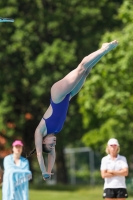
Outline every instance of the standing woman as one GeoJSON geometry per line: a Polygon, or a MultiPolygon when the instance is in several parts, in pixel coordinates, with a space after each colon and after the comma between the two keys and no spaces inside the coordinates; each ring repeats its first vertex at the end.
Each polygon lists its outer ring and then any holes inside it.
{"type": "Polygon", "coordinates": [[[50,178],[52,169],[55,161],[55,151],[56,139],[55,134],[56,134],[61,131],[65,121],[69,105],[69,102],[73,96],[75,96],[79,91],[83,85],[89,73],[92,68],[102,57],[113,49],[118,45],[118,42],[115,40],[109,43],[104,43],[100,49],[83,58],[83,59],[79,65],[73,70],[65,76],[65,77],[54,84],[51,89],[51,99],[50,104],[48,108],[44,114],[39,124],[36,129],[35,134],[35,144],[36,148],[28,155],[28,157],[34,153],[36,150],[39,164],[44,180],[50,178]],[[48,166],[46,170],[46,168],[43,157],[42,152],[47,152],[48,154],[48,166]]]}
{"type": "Polygon", "coordinates": [[[23,145],[22,141],[18,140],[17,140],[13,142],[12,147],[12,151],[13,153],[9,155],[4,158],[4,164],[3,162],[4,168],[4,172],[2,190],[2,200],[27,200],[29,199],[28,190],[29,189],[28,182],[32,177],[31,171],[29,169],[29,164],[28,160],[21,156],[23,149],[23,145]]]}
{"type": "Polygon", "coordinates": [[[102,158],[101,165],[101,175],[104,180],[105,180],[104,185],[103,199],[104,197],[105,199],[106,200],[110,200],[114,199],[119,200],[125,200],[128,196],[126,188],[125,177],[128,176],[128,165],[125,157],[121,155],[119,155],[120,150],[120,146],[117,139],[113,138],[112,138],[107,142],[106,152],[108,155],[102,158]]]}

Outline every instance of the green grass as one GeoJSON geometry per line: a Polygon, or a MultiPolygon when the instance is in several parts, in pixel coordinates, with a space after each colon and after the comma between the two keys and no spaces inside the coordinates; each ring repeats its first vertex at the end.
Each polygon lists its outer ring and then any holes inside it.
{"type": "MultiPolygon", "coordinates": [[[[43,189],[30,189],[29,193],[30,199],[31,200],[66,200],[86,200],[90,199],[97,200],[103,199],[102,196],[102,187],[88,187],[90,186],[82,187],[64,186],[47,186],[43,189]]],[[[128,200],[132,200],[133,198],[133,197],[129,197],[128,200]]],[[[0,200],[1,200],[1,189],[0,191],[0,200]]]]}
{"type": "Polygon", "coordinates": [[[41,190],[39,191],[31,190],[30,193],[31,200],[43,200],[41,199],[50,200],[86,200],[91,199],[95,200],[102,199],[102,191],[99,187],[98,189],[94,188],[93,190],[91,189],[84,188],[86,189],[81,188],[72,190],[56,190],[51,188],[51,190],[47,190],[43,191],[41,190]]]}

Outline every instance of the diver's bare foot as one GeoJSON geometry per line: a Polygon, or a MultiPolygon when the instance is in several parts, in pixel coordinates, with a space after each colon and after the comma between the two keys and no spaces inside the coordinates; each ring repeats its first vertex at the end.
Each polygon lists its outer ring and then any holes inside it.
{"type": "Polygon", "coordinates": [[[109,43],[103,43],[103,44],[101,48],[102,49],[103,49],[107,52],[111,51],[113,49],[118,45],[118,41],[116,40],[113,41],[109,43]]]}

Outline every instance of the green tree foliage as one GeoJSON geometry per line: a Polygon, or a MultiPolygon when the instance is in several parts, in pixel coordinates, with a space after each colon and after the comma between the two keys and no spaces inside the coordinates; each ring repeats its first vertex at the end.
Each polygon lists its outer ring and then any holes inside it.
{"type": "MultiPolygon", "coordinates": [[[[113,29],[118,26],[120,22],[116,18],[118,9],[123,0],[116,2],[115,0],[111,1],[105,0],[97,1],[89,0],[80,1],[78,0],[65,1],[60,0],[56,1],[48,0],[18,0],[8,0],[0,2],[0,16],[5,17],[11,17],[15,19],[15,23],[1,23],[0,26],[0,96],[0,134],[7,138],[7,145],[10,145],[13,140],[19,137],[23,139],[25,143],[27,152],[34,147],[34,131],[48,106],[49,106],[50,92],[50,88],[54,82],[62,78],[71,70],[75,68],[84,56],[96,49],[102,34],[113,29]]],[[[64,128],[60,134],[57,144],[57,176],[60,180],[67,179],[64,160],[63,162],[63,150],[64,146],[75,141],[79,140],[83,132],[81,120],[81,116],[78,112],[79,106],[74,98],[71,103],[68,116],[64,128]]]]}
{"type": "Polygon", "coordinates": [[[102,43],[106,41],[110,41],[116,39],[119,41],[119,46],[114,50],[104,57],[102,60],[92,71],[91,77],[87,81],[84,88],[79,95],[78,101],[80,106],[80,111],[83,116],[83,122],[86,133],[83,137],[83,141],[87,146],[91,146],[95,149],[104,152],[105,146],[109,138],[114,137],[118,139],[121,145],[121,152],[129,158],[132,154],[133,150],[133,144],[132,146],[133,138],[133,67],[132,69],[133,63],[133,20],[132,16],[133,8],[133,4],[129,1],[124,1],[124,2],[120,9],[117,17],[121,20],[123,24],[121,28],[117,28],[116,31],[108,32],[103,36],[102,43]]]}

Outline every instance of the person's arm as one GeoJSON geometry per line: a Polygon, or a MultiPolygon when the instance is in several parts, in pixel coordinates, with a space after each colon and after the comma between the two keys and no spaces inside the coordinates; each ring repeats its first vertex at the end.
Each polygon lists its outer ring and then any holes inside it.
{"type": "Polygon", "coordinates": [[[50,153],[48,155],[48,173],[51,173],[52,170],[55,162],[55,156],[56,158],[55,150],[55,146],[50,153]]]}
{"type": "Polygon", "coordinates": [[[109,171],[108,173],[107,166],[107,160],[108,162],[107,157],[108,156],[104,157],[103,157],[101,161],[101,167],[100,168],[101,172],[101,176],[103,179],[106,178],[111,178],[115,176],[111,173],[109,171]]]}
{"type": "Polygon", "coordinates": [[[127,157],[121,156],[122,161],[121,165],[121,169],[119,170],[108,170],[108,172],[114,174],[116,176],[128,176],[128,164],[126,158],[127,157]]]}
{"type": "Polygon", "coordinates": [[[35,142],[37,157],[38,161],[42,174],[45,174],[46,172],[46,167],[45,166],[43,157],[42,152],[42,135],[38,126],[35,132],[35,142]]]}
{"type": "Polygon", "coordinates": [[[103,179],[106,178],[111,178],[115,176],[117,176],[107,170],[101,170],[101,176],[103,179]]]}
{"type": "Polygon", "coordinates": [[[128,176],[128,168],[124,168],[120,170],[115,171],[117,170],[109,170],[106,172],[113,174],[115,176],[128,176]]]}
{"type": "Polygon", "coordinates": [[[4,171],[9,169],[14,168],[14,163],[11,155],[9,155],[5,157],[3,163],[4,171]]]}

